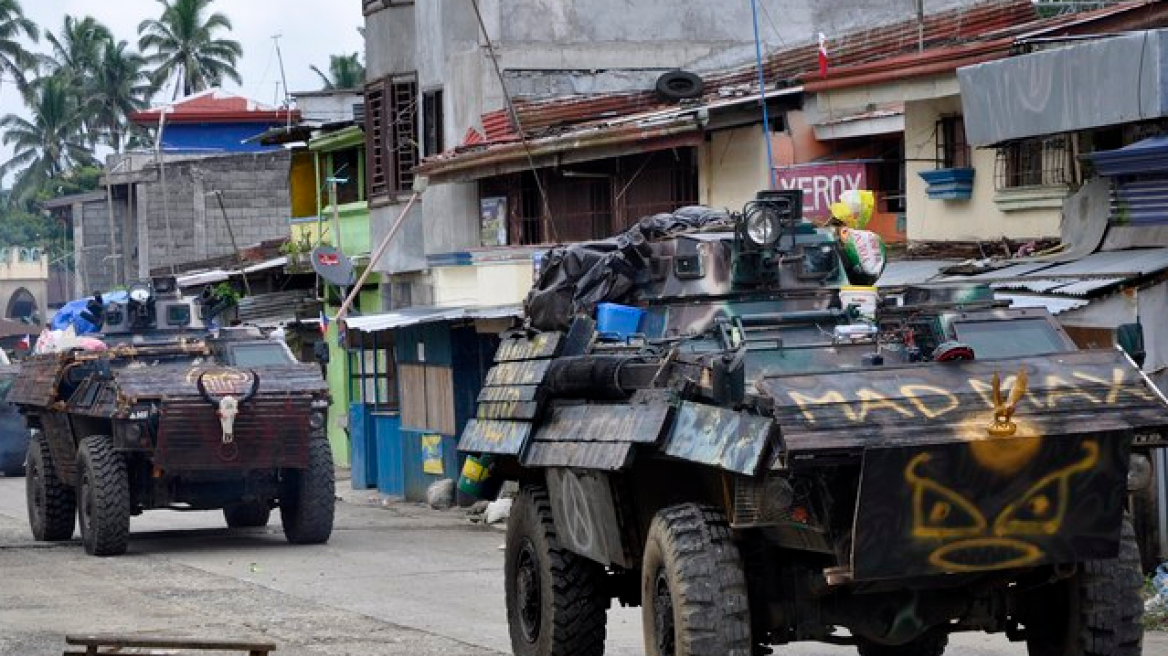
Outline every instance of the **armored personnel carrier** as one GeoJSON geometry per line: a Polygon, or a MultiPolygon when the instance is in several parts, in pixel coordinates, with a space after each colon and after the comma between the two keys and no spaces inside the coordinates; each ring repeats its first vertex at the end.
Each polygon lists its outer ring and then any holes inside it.
{"type": "Polygon", "coordinates": [[[76,514],[86,552],[102,556],[122,554],[127,548],[131,516],[152,509],[200,510],[221,509],[230,527],[266,526],[272,509],[278,507],[287,539],[294,543],[323,543],[330,537],[334,512],[334,476],[331,452],[325,436],[325,413],[330,401],[318,367],[298,362],[284,343],[266,339],[255,328],[213,328],[212,317],[227,304],[213,295],[184,299],[171,277],[132,285],[123,301],[92,302],[83,317],[101,328],[100,341],[89,337],[25,359],[6,399],[20,407],[30,434],[26,481],[30,527],[36,540],[61,541],[73,536],[76,514]]]}
{"type": "Polygon", "coordinates": [[[642,608],[645,651],[651,656],[768,654],[770,646],[807,640],[855,646],[864,655],[940,655],[954,631],[1003,632],[1035,655],[1139,655],[1142,640],[1139,555],[1125,509],[1129,461],[1134,451],[1165,444],[1166,402],[1122,351],[1079,350],[1044,310],[1006,308],[983,288],[907,289],[874,302],[853,303],[848,284],[869,275],[842,257],[841,229],[817,227],[802,219],[799,193],[766,192],[733,216],[692,210],[646,219],[616,239],[553,249],[527,302],[527,323],[503,335],[476,413],[460,438],[460,448],[501,478],[520,481],[505,540],[506,608],[514,654],[537,656],[602,654],[611,600],[642,608]]]}

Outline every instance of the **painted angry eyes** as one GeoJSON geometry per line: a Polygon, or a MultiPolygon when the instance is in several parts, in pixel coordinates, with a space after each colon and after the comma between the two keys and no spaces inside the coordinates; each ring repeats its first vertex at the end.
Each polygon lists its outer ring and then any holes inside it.
{"type": "Polygon", "coordinates": [[[1081,444],[1084,455],[1080,460],[1057,470],[1040,479],[1000,512],[987,533],[989,522],[981,510],[973,503],[955,491],[919,473],[919,469],[932,458],[928,453],[919,454],[910,461],[905,470],[905,479],[912,487],[913,521],[912,532],[913,537],[929,539],[956,539],[977,537],[988,534],[999,537],[1029,535],[1053,535],[1060,529],[1068,510],[1070,493],[1070,480],[1073,475],[1089,470],[1097,464],[1099,459],[1099,445],[1093,441],[1086,441],[1081,444]]]}

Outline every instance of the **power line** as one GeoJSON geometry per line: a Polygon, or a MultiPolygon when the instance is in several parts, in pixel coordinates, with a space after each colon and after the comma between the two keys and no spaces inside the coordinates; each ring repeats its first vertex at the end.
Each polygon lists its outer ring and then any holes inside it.
{"type": "Polygon", "coordinates": [[[498,58],[484,22],[480,9],[478,0],[472,0],[472,4],[488,50],[497,78],[500,83],[506,106],[524,149],[528,164],[536,183],[541,199],[546,223],[553,241],[560,242],[551,213],[546,191],[536,167],[525,132],[522,126],[499,65],[498,58]]]}

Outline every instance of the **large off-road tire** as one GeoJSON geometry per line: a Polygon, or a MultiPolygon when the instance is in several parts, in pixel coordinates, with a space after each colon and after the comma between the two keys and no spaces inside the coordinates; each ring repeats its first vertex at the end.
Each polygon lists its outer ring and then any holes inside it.
{"type": "Polygon", "coordinates": [[[329,540],[333,527],[335,508],[335,483],[332,453],[328,442],[322,439],[314,439],[309,446],[307,469],[287,472],[284,482],[284,489],[280,501],[280,512],[284,533],[288,541],[295,544],[322,544],[329,540]]]}
{"type": "Polygon", "coordinates": [[[46,437],[39,430],[31,429],[30,434],[26,480],[26,497],[30,527],[34,538],[39,541],[62,541],[72,538],[75,525],[76,498],[74,492],[58,475],[46,437]]]}
{"type": "Polygon", "coordinates": [[[244,502],[223,507],[223,515],[229,528],[252,528],[265,527],[270,521],[271,507],[265,502],[244,502]]]}
{"type": "Polygon", "coordinates": [[[858,644],[858,653],[862,656],[942,656],[948,644],[948,635],[941,633],[925,635],[906,644],[895,646],[883,645],[862,640],[858,644]]]}
{"type": "Polygon", "coordinates": [[[111,440],[105,436],[90,436],[82,440],[77,453],[78,474],[77,497],[78,515],[83,544],[87,553],[97,556],[111,556],[125,553],[128,543],[131,510],[128,473],[124,458],[114,450],[111,440]]]}
{"type": "Polygon", "coordinates": [[[601,565],[563,548],[559,543],[547,491],[543,487],[523,487],[513,503],[507,527],[505,554],[505,577],[506,607],[513,653],[517,656],[599,656],[603,655],[609,597],[604,587],[605,571],[601,565]]]}
{"type": "Polygon", "coordinates": [[[1142,628],[1143,605],[1141,595],[1143,580],[1137,543],[1131,521],[1123,519],[1119,557],[1114,559],[1091,561],[1082,564],[1079,572],[1066,580],[1041,588],[1028,596],[1024,606],[1028,653],[1033,656],[1140,656],[1142,649],[1142,628]]]}
{"type": "Polygon", "coordinates": [[[748,656],[752,653],[751,620],[743,561],[732,539],[726,518],[720,510],[693,504],[685,504],[661,510],[652,520],[643,557],[642,576],[642,617],[646,656],[748,656]]]}

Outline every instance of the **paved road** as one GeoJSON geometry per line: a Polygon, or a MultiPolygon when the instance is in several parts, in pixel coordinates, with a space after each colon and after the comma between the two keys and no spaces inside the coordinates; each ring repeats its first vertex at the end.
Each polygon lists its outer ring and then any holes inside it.
{"type": "MultiPolygon", "coordinates": [[[[226,531],[219,513],[152,512],[133,519],[130,552],[124,557],[101,559],[85,556],[77,541],[55,545],[33,543],[26,528],[23,479],[0,479],[0,655],[61,654],[66,633],[111,632],[266,639],[280,644],[279,654],[446,655],[474,656],[507,653],[509,645],[503,609],[501,531],[468,524],[459,511],[437,512],[411,504],[381,504],[375,495],[348,491],[338,507],[337,528],[328,546],[294,547],[285,543],[276,519],[268,529],[226,531]]],[[[612,610],[607,654],[629,656],[641,653],[638,609],[612,610]]],[[[997,636],[958,636],[948,654],[956,656],[1022,655],[1025,650],[997,636]]],[[[798,656],[838,656],[855,653],[852,649],[800,644],[778,649],[776,654],[798,656]]],[[[1158,633],[1149,639],[1147,654],[1168,654],[1168,637],[1158,633]]]]}

